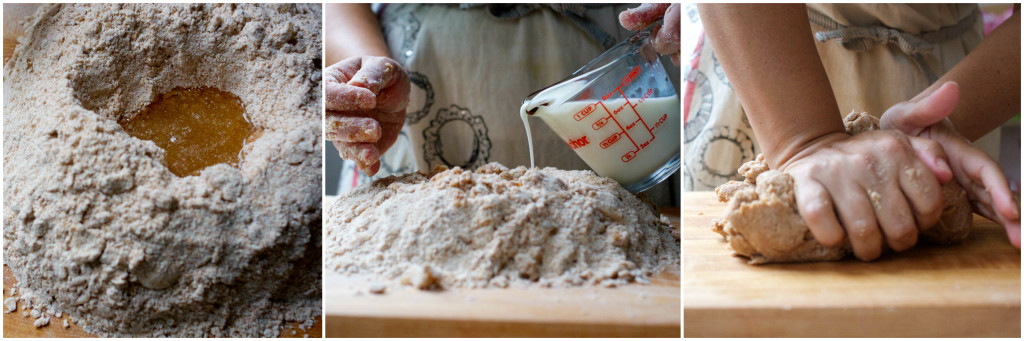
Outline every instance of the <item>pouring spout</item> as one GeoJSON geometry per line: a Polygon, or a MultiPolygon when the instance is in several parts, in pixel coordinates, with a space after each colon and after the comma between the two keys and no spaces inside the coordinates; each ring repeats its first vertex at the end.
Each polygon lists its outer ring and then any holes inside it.
{"type": "Polygon", "coordinates": [[[552,103],[551,99],[538,104],[532,105],[531,104],[533,103],[528,103],[525,110],[526,114],[531,116],[538,112],[539,108],[545,106],[550,106],[552,103]]]}

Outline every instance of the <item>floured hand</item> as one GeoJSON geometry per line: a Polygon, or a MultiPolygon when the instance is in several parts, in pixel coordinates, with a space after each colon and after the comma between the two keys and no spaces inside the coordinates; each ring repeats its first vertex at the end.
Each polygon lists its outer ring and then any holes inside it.
{"type": "Polygon", "coordinates": [[[657,53],[670,56],[676,66],[680,66],[680,29],[681,13],[680,4],[642,4],[638,7],[626,10],[619,14],[619,22],[625,28],[632,31],[637,31],[655,22],[664,17],[663,26],[654,29],[654,39],[653,44],[657,53]]]}
{"type": "Polygon", "coordinates": [[[325,100],[326,104],[325,137],[334,143],[343,159],[353,160],[368,175],[376,174],[380,166],[379,160],[382,154],[393,145],[401,130],[405,119],[406,107],[409,101],[410,83],[406,71],[395,61],[389,58],[368,56],[348,58],[325,69],[325,100]]]}
{"type": "Polygon", "coordinates": [[[854,253],[860,260],[873,260],[882,254],[883,244],[897,251],[905,250],[915,245],[921,228],[931,227],[939,220],[942,210],[939,182],[927,165],[918,158],[919,153],[929,154],[938,159],[944,158],[941,147],[931,140],[907,136],[897,131],[868,131],[852,136],[842,133],[823,136],[799,154],[783,163],[780,170],[791,174],[794,180],[796,201],[799,212],[815,237],[823,246],[830,247],[840,245],[846,236],[852,245],[854,253]]]}

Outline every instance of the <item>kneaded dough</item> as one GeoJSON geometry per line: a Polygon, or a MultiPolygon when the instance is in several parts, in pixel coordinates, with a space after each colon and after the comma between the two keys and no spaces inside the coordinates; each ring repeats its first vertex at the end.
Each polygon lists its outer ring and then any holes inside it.
{"type": "MultiPolygon", "coordinates": [[[[720,201],[729,203],[724,218],[715,221],[712,229],[723,236],[736,256],[747,258],[750,264],[793,262],[832,261],[842,259],[853,252],[848,240],[840,247],[825,247],[817,242],[798,212],[793,189],[793,179],[787,174],[769,169],[761,154],[756,159],[741,166],[738,172],[745,177],[745,181],[731,181],[715,189],[720,201]]],[[[960,243],[968,237],[972,221],[972,215],[966,192],[954,180],[942,185],[943,211],[938,224],[922,233],[922,240],[942,245],[960,243]]],[[[850,113],[844,120],[847,132],[853,134],[879,129],[878,119],[865,113],[850,113]]]]}

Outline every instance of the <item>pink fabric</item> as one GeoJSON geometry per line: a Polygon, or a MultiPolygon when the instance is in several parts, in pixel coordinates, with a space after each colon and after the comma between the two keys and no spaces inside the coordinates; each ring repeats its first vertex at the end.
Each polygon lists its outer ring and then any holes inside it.
{"type": "MultiPolygon", "coordinates": [[[[683,98],[685,111],[684,112],[683,123],[684,127],[688,118],[694,92],[695,82],[687,80],[686,83],[686,87],[683,98]]],[[[702,30],[690,63],[691,65],[690,70],[696,70],[699,64],[704,36],[704,32],[702,30]]]]}
{"type": "Polygon", "coordinates": [[[1013,7],[1011,6],[1006,9],[1003,13],[994,15],[986,12],[982,11],[982,15],[984,24],[984,35],[987,36],[997,27],[1010,17],[1012,16],[1013,12],[1013,7]]]}

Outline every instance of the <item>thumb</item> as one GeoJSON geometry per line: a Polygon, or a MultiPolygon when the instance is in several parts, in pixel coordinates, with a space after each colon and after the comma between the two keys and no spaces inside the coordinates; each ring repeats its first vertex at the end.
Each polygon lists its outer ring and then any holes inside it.
{"type": "Polygon", "coordinates": [[[954,109],[959,99],[958,83],[950,81],[945,83],[930,94],[923,93],[915,98],[892,106],[884,113],[880,121],[881,129],[896,129],[913,136],[919,135],[924,129],[948,117],[954,109]]]}
{"type": "Polygon", "coordinates": [[[908,138],[915,153],[920,161],[933,172],[937,179],[941,183],[946,183],[953,179],[953,174],[948,162],[948,158],[945,151],[940,144],[930,139],[908,136],[908,138]]]}
{"type": "Polygon", "coordinates": [[[389,87],[393,82],[395,78],[403,72],[397,63],[387,58],[379,57],[368,57],[364,59],[362,66],[352,77],[348,84],[349,85],[369,89],[374,95],[378,95],[382,89],[389,87]]]}

